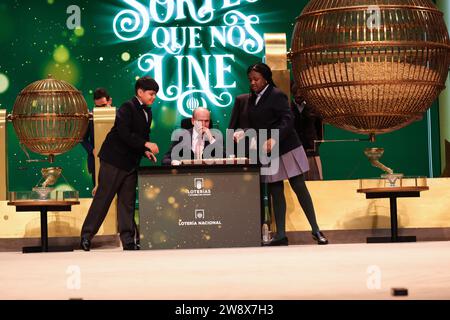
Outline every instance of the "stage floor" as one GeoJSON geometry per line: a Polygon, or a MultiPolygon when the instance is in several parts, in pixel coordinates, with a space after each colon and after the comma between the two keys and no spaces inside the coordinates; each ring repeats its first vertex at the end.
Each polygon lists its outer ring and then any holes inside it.
{"type": "Polygon", "coordinates": [[[322,246],[314,245],[302,245],[283,247],[143,251],[130,252],[119,249],[98,249],[88,252],[23,254],[19,253],[0,253],[0,299],[162,299],[166,300],[197,299],[342,299],[450,299],[450,242],[419,242],[394,244],[347,244],[322,246]],[[391,295],[391,288],[407,288],[410,294],[406,297],[395,297],[391,295]]]}

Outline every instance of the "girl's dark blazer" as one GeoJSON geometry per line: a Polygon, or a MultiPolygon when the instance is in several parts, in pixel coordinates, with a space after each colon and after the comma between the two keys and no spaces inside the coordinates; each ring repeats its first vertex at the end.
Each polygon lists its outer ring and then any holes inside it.
{"type": "Polygon", "coordinates": [[[300,140],[294,129],[294,116],[289,105],[287,96],[279,89],[270,85],[255,106],[255,100],[256,96],[249,94],[238,96],[232,113],[229,128],[235,129],[240,128],[244,129],[248,128],[252,128],[257,130],[262,129],[279,129],[279,146],[280,150],[279,154],[282,155],[302,145],[300,140]]]}

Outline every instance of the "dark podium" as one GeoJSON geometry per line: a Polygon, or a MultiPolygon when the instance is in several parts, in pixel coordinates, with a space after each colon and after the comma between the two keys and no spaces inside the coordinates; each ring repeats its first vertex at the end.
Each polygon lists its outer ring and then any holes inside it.
{"type": "Polygon", "coordinates": [[[40,212],[41,245],[42,246],[23,247],[22,252],[25,253],[48,252],[56,252],[73,251],[73,247],[69,246],[48,246],[48,236],[47,213],[50,211],[71,211],[71,206],[79,204],[79,201],[74,201],[46,200],[18,200],[9,202],[6,204],[16,207],[16,212],[40,212]]]}
{"type": "Polygon", "coordinates": [[[139,197],[139,223],[141,242],[141,249],[209,248],[246,247],[252,247],[261,246],[261,222],[260,167],[256,165],[239,164],[235,165],[201,165],[161,166],[159,167],[140,167],[138,175],[139,197]]]}
{"type": "Polygon", "coordinates": [[[416,186],[418,187],[394,187],[358,189],[357,192],[366,194],[366,199],[389,198],[390,202],[391,235],[390,237],[367,237],[367,243],[376,243],[399,242],[416,242],[416,236],[398,236],[397,206],[397,198],[414,197],[420,197],[420,192],[423,191],[429,190],[429,188],[424,186],[422,187],[416,186]]]}

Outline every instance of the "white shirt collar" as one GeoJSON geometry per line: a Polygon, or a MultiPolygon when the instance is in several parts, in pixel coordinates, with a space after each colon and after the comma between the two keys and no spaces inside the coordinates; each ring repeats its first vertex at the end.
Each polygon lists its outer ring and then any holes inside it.
{"type": "Polygon", "coordinates": [[[257,96],[256,99],[255,104],[258,104],[259,101],[263,95],[266,91],[269,86],[269,84],[267,84],[265,88],[258,93],[257,92],[257,96]]]}
{"type": "MultiPolygon", "coordinates": [[[[196,152],[196,147],[198,140],[197,140],[200,136],[198,132],[197,132],[194,127],[193,129],[191,145],[191,148],[194,153],[196,152]]],[[[201,141],[200,143],[201,147],[200,147],[201,149],[200,151],[202,154],[204,146],[204,141],[201,141]]]]}
{"type": "Polygon", "coordinates": [[[265,92],[269,86],[269,84],[267,84],[264,89],[260,91],[257,95],[260,97],[262,97],[262,96],[265,92]]]}
{"type": "Polygon", "coordinates": [[[305,103],[306,105],[305,101],[302,101],[299,105],[294,99],[294,103],[300,113],[302,113],[302,112],[304,109],[305,107],[305,103]]]}
{"type": "Polygon", "coordinates": [[[135,96],[137,100],[138,100],[141,105],[144,105],[144,103],[140,100],[138,96],[135,96]]]}
{"type": "Polygon", "coordinates": [[[199,135],[199,133],[194,129],[196,128],[191,129],[193,130],[192,139],[193,141],[197,141],[196,140],[199,135]]]}
{"type": "MultiPolygon", "coordinates": [[[[146,109],[142,109],[143,112],[145,116],[147,122],[149,121],[147,112],[144,110],[146,109]]],[[[138,101],[140,104],[140,105],[144,105],[140,99],[136,96],[135,96],[138,101]]]]}

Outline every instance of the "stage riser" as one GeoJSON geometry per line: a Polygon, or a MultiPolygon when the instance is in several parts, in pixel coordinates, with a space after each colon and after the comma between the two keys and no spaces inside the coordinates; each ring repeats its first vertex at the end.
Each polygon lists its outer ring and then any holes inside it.
{"type": "MultiPolygon", "coordinates": [[[[0,239],[0,252],[22,252],[23,247],[37,246],[41,245],[40,238],[15,238],[9,239],[3,238],[5,239],[0,239]]],[[[115,248],[120,246],[120,240],[118,235],[102,235],[94,238],[92,245],[92,249],[100,248],[104,249],[111,248],[115,248]]],[[[80,237],[56,237],[49,239],[49,246],[68,246],[72,247],[76,250],[80,249],[79,248],[80,242],[80,237]]]]}
{"type": "MultiPolygon", "coordinates": [[[[366,239],[369,237],[390,237],[390,229],[373,229],[369,230],[323,230],[331,244],[366,243],[366,239]]],[[[399,236],[416,236],[418,242],[427,241],[450,241],[450,228],[408,228],[399,230],[399,236]]],[[[295,245],[309,245],[317,243],[312,239],[310,231],[292,231],[286,233],[289,239],[289,243],[295,245]]]]}
{"type": "MultiPolygon", "coordinates": [[[[315,206],[318,223],[332,243],[364,243],[367,237],[389,235],[390,222],[389,213],[389,199],[383,199],[367,200],[364,195],[356,192],[359,186],[359,180],[347,180],[343,181],[311,181],[307,182],[315,206]]],[[[450,226],[450,198],[447,193],[450,188],[450,178],[428,179],[429,191],[422,192],[420,198],[410,198],[398,199],[398,219],[400,231],[400,235],[417,235],[417,241],[450,240],[449,232],[450,226]]],[[[8,250],[37,243],[40,234],[39,213],[16,213],[14,207],[7,206],[5,201],[0,201],[0,251],[8,250]],[[7,244],[14,240],[18,240],[16,245],[7,244]],[[34,238],[30,243],[26,238],[34,238]]],[[[49,213],[49,236],[78,239],[83,221],[86,215],[92,199],[80,199],[80,205],[74,206],[72,212],[66,213],[49,213]]],[[[310,227],[288,183],[285,183],[285,190],[287,205],[287,229],[292,244],[314,243],[310,236],[310,227]]],[[[98,235],[108,235],[117,236],[116,206],[114,201],[110,211],[98,235]]]]}
{"type": "MultiPolygon", "coordinates": [[[[340,181],[308,181],[307,185],[313,200],[319,225],[322,230],[359,230],[390,229],[390,214],[389,199],[366,199],[365,195],[357,192],[359,185],[359,180],[344,180],[340,181]]],[[[449,194],[450,186],[450,178],[426,179],[430,190],[422,192],[420,198],[401,198],[397,199],[398,215],[398,228],[450,228],[450,198],[449,194]]],[[[286,231],[309,231],[310,227],[295,195],[286,181],[285,188],[287,207],[286,231]]]]}
{"type": "MultiPolygon", "coordinates": [[[[6,201],[0,201],[0,239],[29,238],[40,237],[40,217],[39,212],[16,212],[14,206],[8,206],[6,201]]],[[[79,200],[81,204],[72,206],[72,211],[68,212],[48,212],[48,227],[49,237],[79,237],[82,225],[89,209],[92,199],[88,198],[79,200]]],[[[99,231],[98,235],[117,235],[116,200],[114,200],[111,205],[110,209],[104,222],[99,231]]]]}

